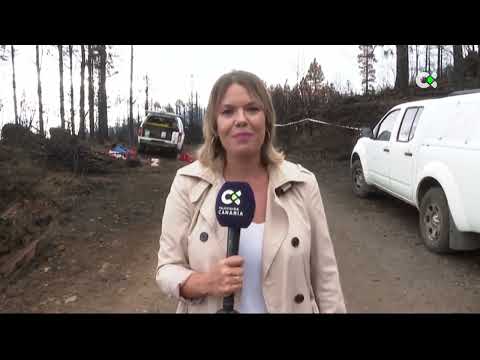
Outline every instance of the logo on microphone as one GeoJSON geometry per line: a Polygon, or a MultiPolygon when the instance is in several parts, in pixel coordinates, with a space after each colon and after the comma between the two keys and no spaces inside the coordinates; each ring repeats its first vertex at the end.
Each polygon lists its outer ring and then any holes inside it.
{"type": "Polygon", "coordinates": [[[223,204],[228,205],[232,204],[233,201],[238,207],[240,204],[241,191],[239,190],[235,192],[233,190],[227,189],[229,190],[224,191],[221,197],[223,204]]]}
{"type": "Polygon", "coordinates": [[[419,72],[416,78],[416,85],[422,89],[426,89],[430,87],[437,88],[437,83],[436,78],[437,80],[437,75],[434,71],[432,74],[425,72],[419,72]]]}

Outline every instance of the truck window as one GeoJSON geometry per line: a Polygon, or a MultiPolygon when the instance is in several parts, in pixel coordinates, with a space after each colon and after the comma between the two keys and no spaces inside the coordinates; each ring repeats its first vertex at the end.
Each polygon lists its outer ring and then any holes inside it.
{"type": "Polygon", "coordinates": [[[415,108],[409,108],[405,111],[399,130],[397,137],[397,141],[400,142],[407,142],[409,141],[409,137],[410,131],[416,115],[418,108],[414,107],[415,108]]]}
{"type": "Polygon", "coordinates": [[[395,122],[399,113],[399,110],[394,110],[386,116],[380,124],[379,123],[378,131],[375,135],[375,139],[381,141],[389,141],[391,136],[391,133],[395,124],[395,122]]]}
{"type": "Polygon", "coordinates": [[[418,107],[418,111],[416,113],[416,115],[411,128],[409,136],[408,141],[412,140],[414,136],[416,128],[418,124],[419,119],[423,111],[423,107],[419,108],[418,107]]]}

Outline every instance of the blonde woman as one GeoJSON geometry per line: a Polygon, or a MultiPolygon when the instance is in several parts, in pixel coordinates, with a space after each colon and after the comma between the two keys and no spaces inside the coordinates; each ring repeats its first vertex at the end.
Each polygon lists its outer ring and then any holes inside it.
{"type": "Polygon", "coordinates": [[[177,313],[215,313],[222,308],[223,297],[234,293],[235,309],[241,313],[342,313],[346,312],[334,250],[329,232],[319,187],[314,174],[299,165],[287,161],[273,146],[276,119],[271,99],[263,82],[254,74],[242,71],[233,71],[220,77],[212,89],[203,125],[204,143],[198,151],[198,160],[178,170],[166,201],[162,224],[156,273],[156,281],[164,293],[178,300],[177,313]],[[246,181],[253,190],[256,204],[254,217],[250,227],[241,230],[239,255],[226,258],[227,230],[216,222],[215,201],[219,190],[225,181],[246,181]]]}

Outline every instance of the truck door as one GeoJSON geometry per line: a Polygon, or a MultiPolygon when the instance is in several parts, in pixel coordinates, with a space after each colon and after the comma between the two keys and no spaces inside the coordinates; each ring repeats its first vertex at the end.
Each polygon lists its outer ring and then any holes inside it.
{"type": "Polygon", "coordinates": [[[416,139],[414,138],[415,130],[424,107],[411,107],[406,109],[401,121],[398,132],[393,140],[390,152],[392,165],[390,171],[390,176],[391,188],[393,192],[409,201],[413,201],[413,187],[414,165],[416,160],[415,147],[416,139]]]}
{"type": "Polygon", "coordinates": [[[390,148],[390,140],[400,109],[396,109],[387,114],[377,125],[374,129],[374,137],[367,152],[369,168],[369,175],[375,184],[385,188],[390,189],[390,182],[389,175],[391,163],[390,148]]]}

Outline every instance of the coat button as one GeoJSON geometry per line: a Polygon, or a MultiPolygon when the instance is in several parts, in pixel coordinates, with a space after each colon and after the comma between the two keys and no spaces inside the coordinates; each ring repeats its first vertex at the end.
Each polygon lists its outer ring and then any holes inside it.
{"type": "Polygon", "coordinates": [[[294,301],[298,304],[302,303],[304,300],[304,296],[301,294],[297,294],[294,299],[294,301]]]}
{"type": "Polygon", "coordinates": [[[204,232],[203,231],[200,235],[200,241],[205,242],[208,240],[208,233],[204,232]]]}
{"type": "Polygon", "coordinates": [[[293,247],[296,247],[294,248],[298,247],[299,243],[299,241],[298,237],[294,237],[291,242],[293,247]]]}

